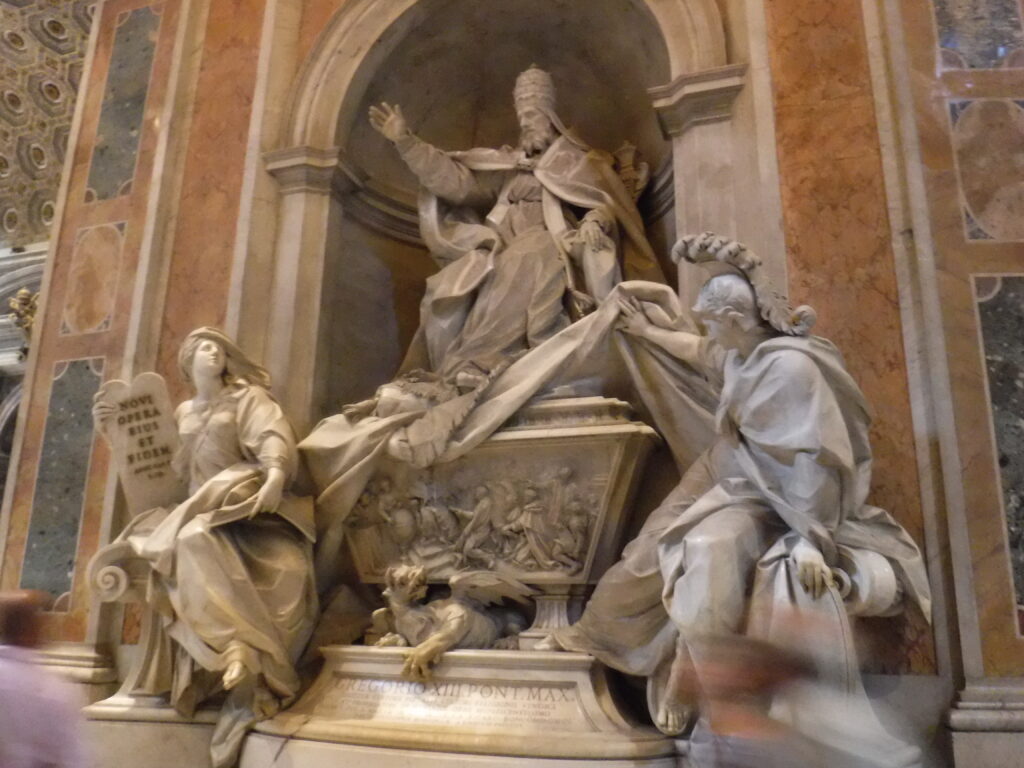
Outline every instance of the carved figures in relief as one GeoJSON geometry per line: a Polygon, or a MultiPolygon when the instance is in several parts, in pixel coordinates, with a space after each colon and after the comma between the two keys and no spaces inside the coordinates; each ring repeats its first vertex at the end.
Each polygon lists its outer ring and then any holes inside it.
{"type": "MultiPolygon", "coordinates": [[[[179,503],[145,510],[133,518],[115,541],[97,553],[89,572],[98,573],[119,567],[142,578],[141,588],[135,590],[156,617],[147,630],[158,635],[142,643],[144,650],[125,693],[169,694],[174,707],[189,717],[198,705],[222,691],[228,691],[210,749],[215,768],[234,764],[245,730],[293,700],[301,683],[293,665],[310,637],[318,610],[312,567],[312,543],[315,537],[312,498],[295,496],[288,492],[299,464],[293,431],[269,389],[269,376],[219,330],[201,327],[187,336],[177,359],[183,378],[194,387],[194,397],[180,404],[175,413],[181,444],[173,463],[189,489],[179,503]]],[[[115,404],[99,399],[93,412],[100,429],[117,413],[115,404]]]]}
{"type": "Polygon", "coordinates": [[[565,128],[555,111],[555,91],[551,75],[533,66],[516,79],[514,98],[521,131],[519,146],[445,153],[412,134],[399,107],[386,104],[370,108],[370,123],[393,144],[421,183],[420,216],[421,232],[441,270],[429,280],[421,308],[421,327],[402,368],[430,370],[468,390],[482,384],[502,362],[543,342],[605,298],[625,273],[627,278],[661,279],[661,275],[634,201],[650,174],[631,146],[622,147],[617,158],[591,149],[565,128]]]}
{"type": "Polygon", "coordinates": [[[552,546],[551,556],[554,561],[574,572],[582,568],[586,555],[590,538],[592,516],[580,500],[571,500],[568,505],[562,523],[556,532],[552,546]]]}
{"type": "Polygon", "coordinates": [[[508,568],[527,579],[529,573],[558,571],[571,574],[580,571],[590,545],[591,521],[598,503],[595,498],[584,500],[571,467],[563,466],[536,481],[511,478],[496,480],[487,478],[465,488],[451,487],[428,471],[397,482],[385,473],[374,476],[357,502],[347,524],[358,539],[361,556],[382,573],[388,566],[402,564],[424,566],[431,573],[447,569],[508,568]]]}
{"type": "MultiPolygon", "coordinates": [[[[815,317],[808,307],[791,310],[762,274],[759,259],[741,245],[709,235],[682,239],[674,254],[695,261],[715,260],[730,269],[705,283],[694,309],[709,335],[692,334],[637,292],[617,295],[625,343],[643,346],[665,359],[665,375],[682,375],[684,364],[724,382],[716,417],[717,435],[624,551],[621,560],[604,575],[578,624],[555,632],[540,648],[588,652],[616,669],[649,677],[649,699],[657,726],[667,733],[679,733],[689,720],[691,703],[679,684],[700,661],[689,641],[702,637],[746,631],[772,638],[781,610],[813,613],[834,630],[828,646],[814,649],[830,669],[857,670],[843,604],[833,585],[833,570],[851,553],[878,554],[908,599],[929,615],[930,591],[920,551],[908,534],[887,512],[867,504],[872,456],[868,435],[868,405],[834,345],[808,333],[815,317]]],[[[665,398],[655,412],[667,441],[674,442],[671,401],[665,398]]],[[[845,684],[859,690],[856,673],[845,684]]],[[[899,609],[890,602],[884,611],[899,609]]]]}
{"type": "Polygon", "coordinates": [[[403,675],[414,680],[430,680],[432,667],[447,650],[462,649],[517,648],[516,636],[526,628],[527,623],[522,611],[507,606],[506,602],[528,605],[534,591],[516,580],[501,574],[483,571],[469,571],[455,575],[449,580],[450,596],[424,603],[428,588],[425,568],[402,565],[387,569],[384,596],[387,606],[374,612],[374,633],[380,635],[377,646],[412,646],[403,668],[403,675]]]}
{"type": "Polygon", "coordinates": [[[496,563],[495,554],[500,552],[502,547],[500,540],[503,530],[500,507],[491,490],[485,485],[480,485],[475,488],[472,509],[465,510],[456,508],[452,509],[459,517],[465,519],[466,523],[455,545],[461,565],[474,561],[481,561],[493,568],[496,563]]]}

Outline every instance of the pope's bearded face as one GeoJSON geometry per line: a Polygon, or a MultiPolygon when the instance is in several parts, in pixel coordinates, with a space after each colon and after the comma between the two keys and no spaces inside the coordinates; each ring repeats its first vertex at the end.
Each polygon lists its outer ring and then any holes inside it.
{"type": "Polygon", "coordinates": [[[529,155],[537,154],[550,146],[555,137],[555,131],[550,119],[538,108],[531,106],[525,106],[517,110],[521,130],[520,141],[520,147],[529,155]]]}

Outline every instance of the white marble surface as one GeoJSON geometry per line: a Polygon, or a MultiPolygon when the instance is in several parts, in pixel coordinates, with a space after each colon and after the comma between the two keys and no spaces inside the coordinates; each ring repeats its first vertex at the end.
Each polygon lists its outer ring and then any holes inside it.
{"type": "Polygon", "coordinates": [[[90,764],[96,768],[127,768],[132,765],[147,768],[210,768],[209,745],[213,728],[213,724],[181,723],[128,722],[90,720],[85,725],[84,731],[90,764]]]}
{"type": "Polygon", "coordinates": [[[685,768],[686,764],[681,758],[671,757],[585,761],[569,759],[458,754],[338,744],[301,740],[292,740],[253,733],[248,738],[242,754],[240,768],[336,768],[340,766],[374,768],[583,768],[597,765],[601,768],[685,768]]]}
{"type": "Polygon", "coordinates": [[[1024,768],[1024,733],[967,733],[959,732],[953,734],[953,751],[956,768],[1024,768]]]}

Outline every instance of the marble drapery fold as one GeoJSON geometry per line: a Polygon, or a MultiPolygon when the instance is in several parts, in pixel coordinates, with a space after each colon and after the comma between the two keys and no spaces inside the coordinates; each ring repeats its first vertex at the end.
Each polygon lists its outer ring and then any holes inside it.
{"type": "Polygon", "coordinates": [[[420,326],[402,369],[422,368],[450,378],[463,371],[478,375],[491,373],[503,360],[539,345],[571,322],[565,295],[574,272],[565,238],[577,225],[577,214],[599,216],[610,236],[604,249],[586,249],[579,257],[580,289],[600,302],[625,275],[631,279],[661,280],[661,270],[645,236],[643,222],[610,157],[560,135],[540,157],[524,165],[522,152],[509,147],[445,153],[409,134],[395,143],[404,160],[421,181],[420,210],[421,233],[441,270],[429,279],[421,308],[420,326]]]}
{"type": "Polygon", "coordinates": [[[456,460],[483,442],[533,397],[558,385],[593,377],[600,379],[606,395],[621,395],[646,408],[658,422],[672,427],[664,432],[679,467],[691,465],[714,436],[712,408],[716,400],[716,389],[701,373],[657,350],[644,347],[613,331],[618,320],[617,295],[629,295],[645,301],[651,312],[681,326],[692,327],[673,290],[666,285],[635,281],[620,284],[597,310],[509,364],[486,387],[429,409],[380,417],[340,414],[323,419],[299,445],[317,490],[317,579],[323,589],[332,581],[344,539],[345,521],[383,456],[390,456],[420,467],[456,460]]]}
{"type": "MultiPolygon", "coordinates": [[[[679,638],[735,633],[746,628],[772,635],[779,606],[820,613],[834,629],[838,646],[830,648],[822,664],[843,671],[844,678],[853,688],[860,685],[843,602],[831,591],[819,601],[809,600],[799,586],[788,556],[801,536],[814,543],[832,566],[841,548],[867,549],[885,556],[897,574],[908,600],[930,617],[930,590],[921,552],[907,533],[887,512],[866,503],[871,477],[868,406],[835,347],[822,338],[781,336],[763,342],[745,359],[703,343],[700,366],[724,383],[716,415],[716,437],[710,448],[685,472],[679,485],[650,516],[638,536],[625,549],[621,560],[604,575],[578,624],[555,633],[558,643],[565,649],[590,653],[616,669],[650,678],[651,709],[657,709],[679,638]],[[754,603],[747,602],[754,586],[754,603]]],[[[671,442],[674,429],[656,418],[656,424],[671,442]]]]}

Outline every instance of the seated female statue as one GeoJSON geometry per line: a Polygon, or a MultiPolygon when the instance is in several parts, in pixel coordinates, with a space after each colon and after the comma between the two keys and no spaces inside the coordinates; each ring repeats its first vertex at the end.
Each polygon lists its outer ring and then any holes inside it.
{"type": "MultiPolygon", "coordinates": [[[[169,694],[173,706],[188,717],[199,704],[222,691],[228,691],[210,749],[215,768],[234,764],[245,732],[256,721],[270,716],[297,695],[300,683],[294,664],[309,638],[317,615],[317,600],[312,573],[313,499],[295,497],[287,491],[299,463],[293,431],[269,390],[269,376],[219,330],[201,327],[188,335],[179,351],[180,374],[194,387],[195,397],[182,403],[174,413],[182,444],[173,464],[188,486],[188,497],[175,507],[158,507],[136,515],[110,547],[145,567],[145,601],[159,618],[160,639],[151,645],[134,693],[169,694]]],[[[98,402],[93,412],[100,426],[113,414],[111,404],[98,402]]]]}

